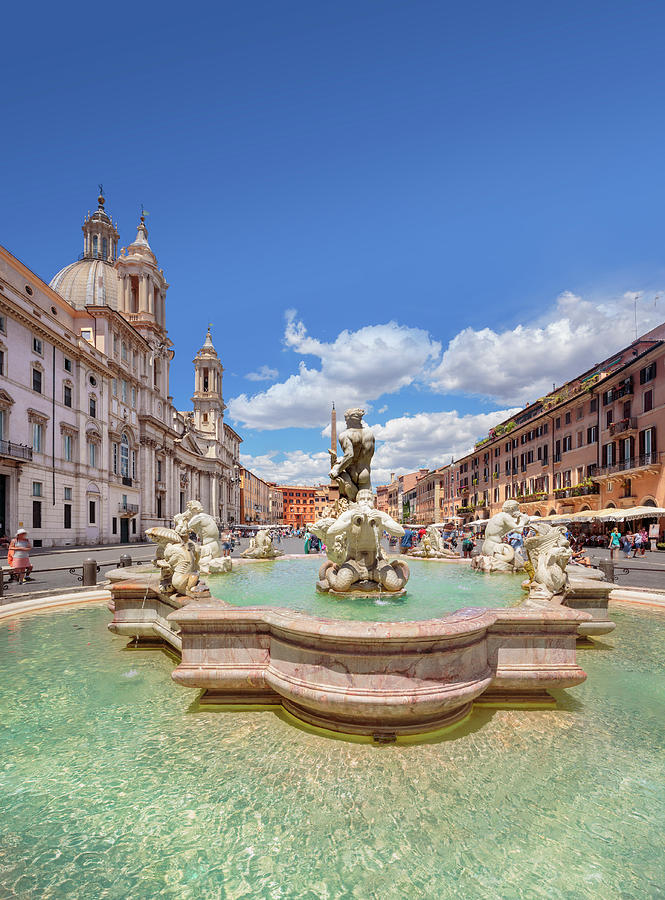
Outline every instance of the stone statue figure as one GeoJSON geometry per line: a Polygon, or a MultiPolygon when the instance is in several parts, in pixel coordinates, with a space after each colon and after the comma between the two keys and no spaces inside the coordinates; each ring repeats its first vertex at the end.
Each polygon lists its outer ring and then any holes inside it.
{"type": "Polygon", "coordinates": [[[459,559],[459,554],[447,548],[439,531],[433,524],[427,527],[426,532],[422,539],[418,549],[411,551],[409,555],[414,557],[428,559],[459,559]]]}
{"type": "Polygon", "coordinates": [[[502,538],[513,531],[520,531],[529,524],[529,516],[520,512],[519,503],[515,500],[510,499],[505,501],[502,507],[502,511],[490,518],[486,527],[485,536],[480,555],[472,557],[472,566],[485,572],[515,572],[521,570],[524,565],[523,561],[509,544],[503,542],[502,538]]]}
{"type": "Polygon", "coordinates": [[[338,484],[340,495],[351,502],[355,501],[359,490],[371,490],[370,468],[375,446],[374,437],[369,427],[362,421],[365,411],[359,407],[345,411],[346,428],[339,436],[339,442],[344,455],[340,458],[330,449],[332,467],[329,476],[338,484]]]}
{"type": "Polygon", "coordinates": [[[332,523],[329,519],[321,520],[309,528],[325,541],[329,558],[320,568],[317,589],[323,592],[343,593],[354,591],[365,593],[382,590],[391,593],[401,592],[409,577],[409,569],[405,562],[399,560],[388,562],[381,546],[381,538],[384,530],[389,534],[400,538],[404,533],[403,528],[386,513],[374,508],[372,490],[362,489],[356,492],[356,501],[332,523]],[[331,555],[330,546],[332,541],[333,547],[331,555]],[[338,543],[340,536],[345,539],[338,543]]]}
{"type": "Polygon", "coordinates": [[[199,568],[200,572],[207,575],[229,570],[228,564],[223,562],[223,553],[219,537],[219,530],[214,518],[210,515],[204,512],[202,504],[196,500],[192,500],[187,503],[186,512],[174,515],[175,529],[184,539],[191,532],[195,533],[201,542],[199,553],[199,568]]]}
{"type": "Polygon", "coordinates": [[[276,549],[273,544],[272,537],[269,529],[261,529],[254,538],[251,538],[249,547],[241,554],[242,557],[252,559],[274,559],[283,555],[284,551],[276,549]]]}
{"type": "Polygon", "coordinates": [[[529,562],[527,568],[530,578],[528,603],[548,601],[557,596],[564,597],[569,588],[569,580],[566,568],[572,555],[569,542],[565,536],[566,530],[564,526],[558,526],[545,522],[539,522],[537,516],[530,519],[530,525],[534,533],[525,538],[525,547],[529,562]]]}
{"type": "Polygon", "coordinates": [[[176,592],[190,596],[202,595],[209,596],[208,588],[200,582],[199,569],[199,547],[189,539],[188,534],[183,535],[174,529],[159,527],[154,527],[146,530],[147,537],[157,545],[154,563],[161,572],[160,589],[166,593],[176,592]]]}

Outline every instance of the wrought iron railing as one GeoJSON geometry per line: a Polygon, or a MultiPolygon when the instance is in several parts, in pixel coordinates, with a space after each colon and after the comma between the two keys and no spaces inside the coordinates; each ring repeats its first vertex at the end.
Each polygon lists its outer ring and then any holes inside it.
{"type": "Polygon", "coordinates": [[[643,468],[649,466],[662,464],[663,460],[663,453],[651,452],[628,458],[613,464],[601,467],[596,471],[595,475],[608,475],[616,473],[629,471],[633,469],[643,468]]]}

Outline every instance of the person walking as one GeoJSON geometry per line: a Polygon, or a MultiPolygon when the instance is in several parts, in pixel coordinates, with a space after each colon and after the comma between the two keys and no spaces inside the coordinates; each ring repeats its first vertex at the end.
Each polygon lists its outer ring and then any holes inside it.
{"type": "Polygon", "coordinates": [[[630,558],[630,552],[632,547],[632,543],[630,538],[628,534],[621,536],[620,543],[621,549],[626,559],[630,558]]]}
{"type": "Polygon", "coordinates": [[[24,580],[31,581],[32,564],[30,563],[29,552],[32,548],[32,544],[28,538],[26,530],[19,527],[14,538],[10,543],[8,551],[8,561],[12,570],[12,575],[16,575],[19,584],[23,584],[24,580]]]}
{"type": "Polygon", "coordinates": [[[650,549],[649,538],[648,533],[645,527],[640,528],[641,544],[641,556],[645,556],[647,549],[650,549]]]}
{"type": "Polygon", "coordinates": [[[470,558],[475,545],[472,537],[470,533],[464,535],[462,542],[462,546],[463,558],[470,558]]]}
{"type": "Polygon", "coordinates": [[[615,526],[610,535],[609,541],[610,559],[614,560],[616,551],[620,548],[621,534],[617,526],[615,526]]]}

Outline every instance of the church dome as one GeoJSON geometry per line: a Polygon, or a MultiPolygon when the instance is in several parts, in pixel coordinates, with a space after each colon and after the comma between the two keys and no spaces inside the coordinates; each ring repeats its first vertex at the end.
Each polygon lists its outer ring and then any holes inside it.
{"type": "Polygon", "coordinates": [[[118,310],[119,279],[114,266],[117,255],[118,232],[105,208],[103,186],[99,184],[98,208],[92,215],[87,214],[82,227],[84,238],[83,252],[78,261],[70,264],[58,272],[50,282],[50,287],[57,292],[75,308],[82,309],[88,305],[105,305],[118,310]]]}
{"type": "Polygon", "coordinates": [[[89,305],[97,306],[104,305],[118,310],[118,276],[114,267],[108,262],[100,259],[86,258],[70,264],[58,272],[50,282],[50,286],[74,307],[80,310],[89,305]]]}

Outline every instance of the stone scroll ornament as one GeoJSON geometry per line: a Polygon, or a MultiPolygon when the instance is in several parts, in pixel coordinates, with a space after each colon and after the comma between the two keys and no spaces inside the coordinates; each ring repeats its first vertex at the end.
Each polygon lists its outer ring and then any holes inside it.
{"type": "Polygon", "coordinates": [[[389,562],[381,545],[383,531],[400,538],[405,530],[386,513],[375,508],[371,484],[371,464],[375,443],[371,430],[362,420],[364,409],[350,409],[345,412],[346,428],[338,437],[343,454],[340,458],[331,451],[331,478],[338,484],[340,492],[340,504],[337,517],[327,515],[307,527],[325,544],[328,560],[321,565],[317,587],[318,591],[344,594],[349,592],[368,593],[380,591],[395,593],[403,591],[410,575],[408,566],[401,560],[389,562]]]}
{"type": "Polygon", "coordinates": [[[565,527],[539,521],[537,517],[532,517],[529,523],[534,532],[525,539],[525,547],[528,557],[527,571],[530,577],[528,604],[548,602],[556,598],[564,599],[570,588],[569,579],[566,568],[571,559],[572,553],[569,542],[565,537],[566,531],[565,527]]]}

